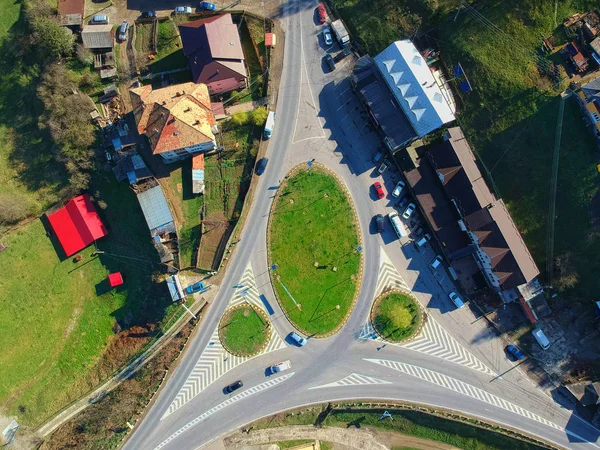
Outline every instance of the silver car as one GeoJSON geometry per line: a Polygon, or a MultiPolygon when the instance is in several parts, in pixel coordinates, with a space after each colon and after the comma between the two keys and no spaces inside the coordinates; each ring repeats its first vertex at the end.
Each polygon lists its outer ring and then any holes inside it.
{"type": "Polygon", "coordinates": [[[414,203],[410,203],[402,215],[402,217],[406,220],[410,218],[416,208],[416,206],[414,203]]]}
{"type": "Polygon", "coordinates": [[[331,33],[329,27],[326,27],[323,31],[323,35],[324,41],[326,45],[332,45],[333,42],[332,39],[331,33]]]}

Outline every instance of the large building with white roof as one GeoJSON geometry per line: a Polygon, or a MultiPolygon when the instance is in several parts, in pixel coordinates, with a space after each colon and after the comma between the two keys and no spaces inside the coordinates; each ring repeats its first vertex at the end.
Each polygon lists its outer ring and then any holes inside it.
{"type": "Polygon", "coordinates": [[[387,146],[393,151],[401,148],[454,120],[455,106],[449,90],[444,84],[442,74],[436,74],[410,40],[401,40],[395,42],[374,58],[365,55],[356,64],[353,75],[353,83],[363,103],[370,113],[371,117],[382,133],[387,146]]]}

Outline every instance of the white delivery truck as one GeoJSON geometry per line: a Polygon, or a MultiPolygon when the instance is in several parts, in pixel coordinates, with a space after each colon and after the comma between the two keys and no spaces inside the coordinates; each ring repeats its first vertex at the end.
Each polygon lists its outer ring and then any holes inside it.
{"type": "Polygon", "coordinates": [[[264,130],[264,139],[270,139],[272,135],[273,130],[276,116],[276,112],[270,111],[268,115],[264,130]]]}
{"type": "Polygon", "coordinates": [[[349,34],[342,21],[339,19],[334,21],[333,21],[331,25],[334,31],[336,37],[341,47],[347,47],[350,43],[350,38],[349,34]]]}
{"type": "Polygon", "coordinates": [[[404,237],[408,236],[408,233],[404,223],[401,220],[397,212],[394,211],[388,214],[388,217],[391,223],[393,228],[400,239],[404,237]]]}
{"type": "Polygon", "coordinates": [[[291,364],[290,360],[285,360],[287,361],[284,361],[269,367],[266,372],[270,375],[272,375],[287,370],[291,368],[291,364]]]}

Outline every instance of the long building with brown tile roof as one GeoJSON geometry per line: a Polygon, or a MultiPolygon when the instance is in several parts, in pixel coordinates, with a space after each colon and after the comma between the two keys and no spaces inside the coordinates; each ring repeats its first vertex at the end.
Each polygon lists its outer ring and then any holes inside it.
{"type": "Polygon", "coordinates": [[[213,129],[215,121],[211,106],[208,90],[206,84],[184,83],[154,90],[150,85],[130,89],[130,94],[135,120],[140,134],[146,134],[149,139],[152,153],[159,155],[168,163],[183,159],[196,153],[216,149],[216,144],[213,129]]]}

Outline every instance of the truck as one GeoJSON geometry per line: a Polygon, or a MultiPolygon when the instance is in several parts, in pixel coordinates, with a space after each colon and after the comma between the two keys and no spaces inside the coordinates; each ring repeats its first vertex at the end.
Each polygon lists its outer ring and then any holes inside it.
{"type": "Polygon", "coordinates": [[[396,213],[395,211],[388,214],[388,217],[394,229],[394,230],[400,239],[409,235],[404,224],[401,220],[397,212],[396,213]]]}
{"type": "Polygon", "coordinates": [[[276,116],[276,113],[272,111],[269,111],[264,130],[264,139],[270,139],[272,135],[273,130],[276,116]]]}
{"type": "Polygon", "coordinates": [[[333,21],[331,25],[334,31],[334,33],[341,47],[347,47],[350,43],[350,38],[349,34],[340,18],[337,20],[333,21]]]}
{"type": "Polygon", "coordinates": [[[287,370],[291,368],[291,363],[290,359],[285,361],[281,362],[267,368],[267,373],[268,375],[272,375],[287,370]]]}

